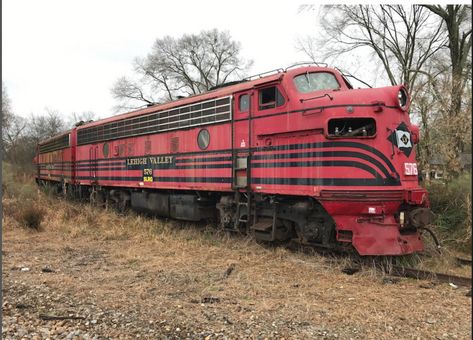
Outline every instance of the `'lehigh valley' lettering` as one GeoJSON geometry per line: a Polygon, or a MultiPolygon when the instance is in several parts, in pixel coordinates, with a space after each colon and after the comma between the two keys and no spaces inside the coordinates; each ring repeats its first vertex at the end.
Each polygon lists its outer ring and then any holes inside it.
{"type": "Polygon", "coordinates": [[[127,165],[144,165],[148,164],[147,162],[147,158],[145,157],[141,157],[143,158],[131,158],[127,159],[127,165]]]}
{"type": "Polygon", "coordinates": [[[171,164],[172,162],[173,157],[171,156],[159,156],[157,157],[149,157],[150,164],[171,164]]]}
{"type": "Polygon", "coordinates": [[[152,164],[150,165],[167,164],[172,164],[173,160],[173,156],[154,156],[150,157],[146,157],[128,158],[127,161],[127,165],[145,165],[152,164]]]}

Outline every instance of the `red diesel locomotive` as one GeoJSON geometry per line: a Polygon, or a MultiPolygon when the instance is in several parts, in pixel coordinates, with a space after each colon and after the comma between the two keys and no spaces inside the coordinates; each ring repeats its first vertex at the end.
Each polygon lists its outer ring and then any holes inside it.
{"type": "Polygon", "coordinates": [[[340,70],[312,65],[276,71],[268,75],[223,85],[206,93],[84,124],[40,143],[36,158],[38,183],[52,185],[73,196],[89,197],[94,204],[115,206],[119,211],[129,207],[148,214],[192,221],[215,218],[225,230],[252,233],[257,240],[270,241],[296,240],[301,243],[326,247],[353,246],[360,255],[400,255],[423,251],[420,230],[431,221],[427,191],[419,186],[414,146],[419,140],[419,129],[408,120],[409,96],[403,85],[378,88],[354,89],[340,70]]]}

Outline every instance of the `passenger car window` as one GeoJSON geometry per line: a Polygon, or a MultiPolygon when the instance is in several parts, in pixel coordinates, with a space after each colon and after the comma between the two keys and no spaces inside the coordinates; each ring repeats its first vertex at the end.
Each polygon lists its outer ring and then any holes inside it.
{"type": "Polygon", "coordinates": [[[309,93],[314,91],[323,90],[336,90],[340,88],[340,87],[335,77],[332,73],[326,72],[316,72],[308,73],[309,72],[294,77],[294,83],[298,91],[302,93],[309,93]]]}
{"type": "Polygon", "coordinates": [[[272,108],[278,107],[284,105],[285,101],[284,97],[282,95],[278,89],[277,87],[273,86],[274,87],[270,87],[263,89],[259,90],[259,110],[271,109],[272,108]]]}
{"type": "Polygon", "coordinates": [[[239,97],[239,111],[242,112],[248,112],[249,110],[249,96],[248,94],[244,94],[239,97]]]}

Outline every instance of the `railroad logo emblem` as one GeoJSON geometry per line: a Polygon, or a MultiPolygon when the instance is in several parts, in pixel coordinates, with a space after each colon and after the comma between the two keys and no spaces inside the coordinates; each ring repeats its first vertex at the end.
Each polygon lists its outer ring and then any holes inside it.
{"type": "Polygon", "coordinates": [[[413,148],[411,139],[411,135],[409,130],[406,124],[403,122],[389,135],[388,140],[393,144],[408,157],[410,154],[413,148]]]}
{"type": "Polygon", "coordinates": [[[402,134],[402,137],[398,139],[404,144],[406,144],[410,143],[409,139],[406,134],[402,134]]]}

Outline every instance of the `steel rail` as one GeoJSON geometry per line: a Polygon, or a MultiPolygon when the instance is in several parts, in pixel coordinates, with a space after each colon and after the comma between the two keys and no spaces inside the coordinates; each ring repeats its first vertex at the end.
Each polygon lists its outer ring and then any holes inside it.
{"type": "MultiPolygon", "coordinates": [[[[450,283],[457,286],[470,287],[472,286],[472,278],[443,273],[429,271],[396,265],[387,265],[384,263],[379,263],[385,273],[392,276],[410,278],[421,280],[429,280],[442,283],[450,283]]],[[[299,249],[296,243],[292,243],[292,247],[287,248],[291,250],[298,250],[306,254],[310,253],[312,251],[324,255],[330,254],[341,257],[348,255],[353,255],[353,253],[346,249],[333,249],[321,247],[304,245],[299,245],[299,249]]],[[[461,261],[462,264],[471,265],[472,261],[467,259],[456,258],[457,261],[461,261]]],[[[353,268],[357,268],[356,273],[360,268],[360,263],[353,268]]],[[[359,258],[356,260],[363,262],[363,258],[359,258]]]]}
{"type": "Polygon", "coordinates": [[[455,257],[455,259],[459,265],[469,265],[471,266],[472,265],[472,261],[473,260],[464,258],[456,257],[455,257]]]}
{"type": "Polygon", "coordinates": [[[386,273],[393,276],[404,277],[425,280],[430,280],[443,283],[451,283],[458,286],[471,287],[472,285],[472,279],[468,277],[464,277],[450,274],[440,273],[424,270],[411,268],[400,266],[391,266],[390,268],[386,268],[386,273]]]}

